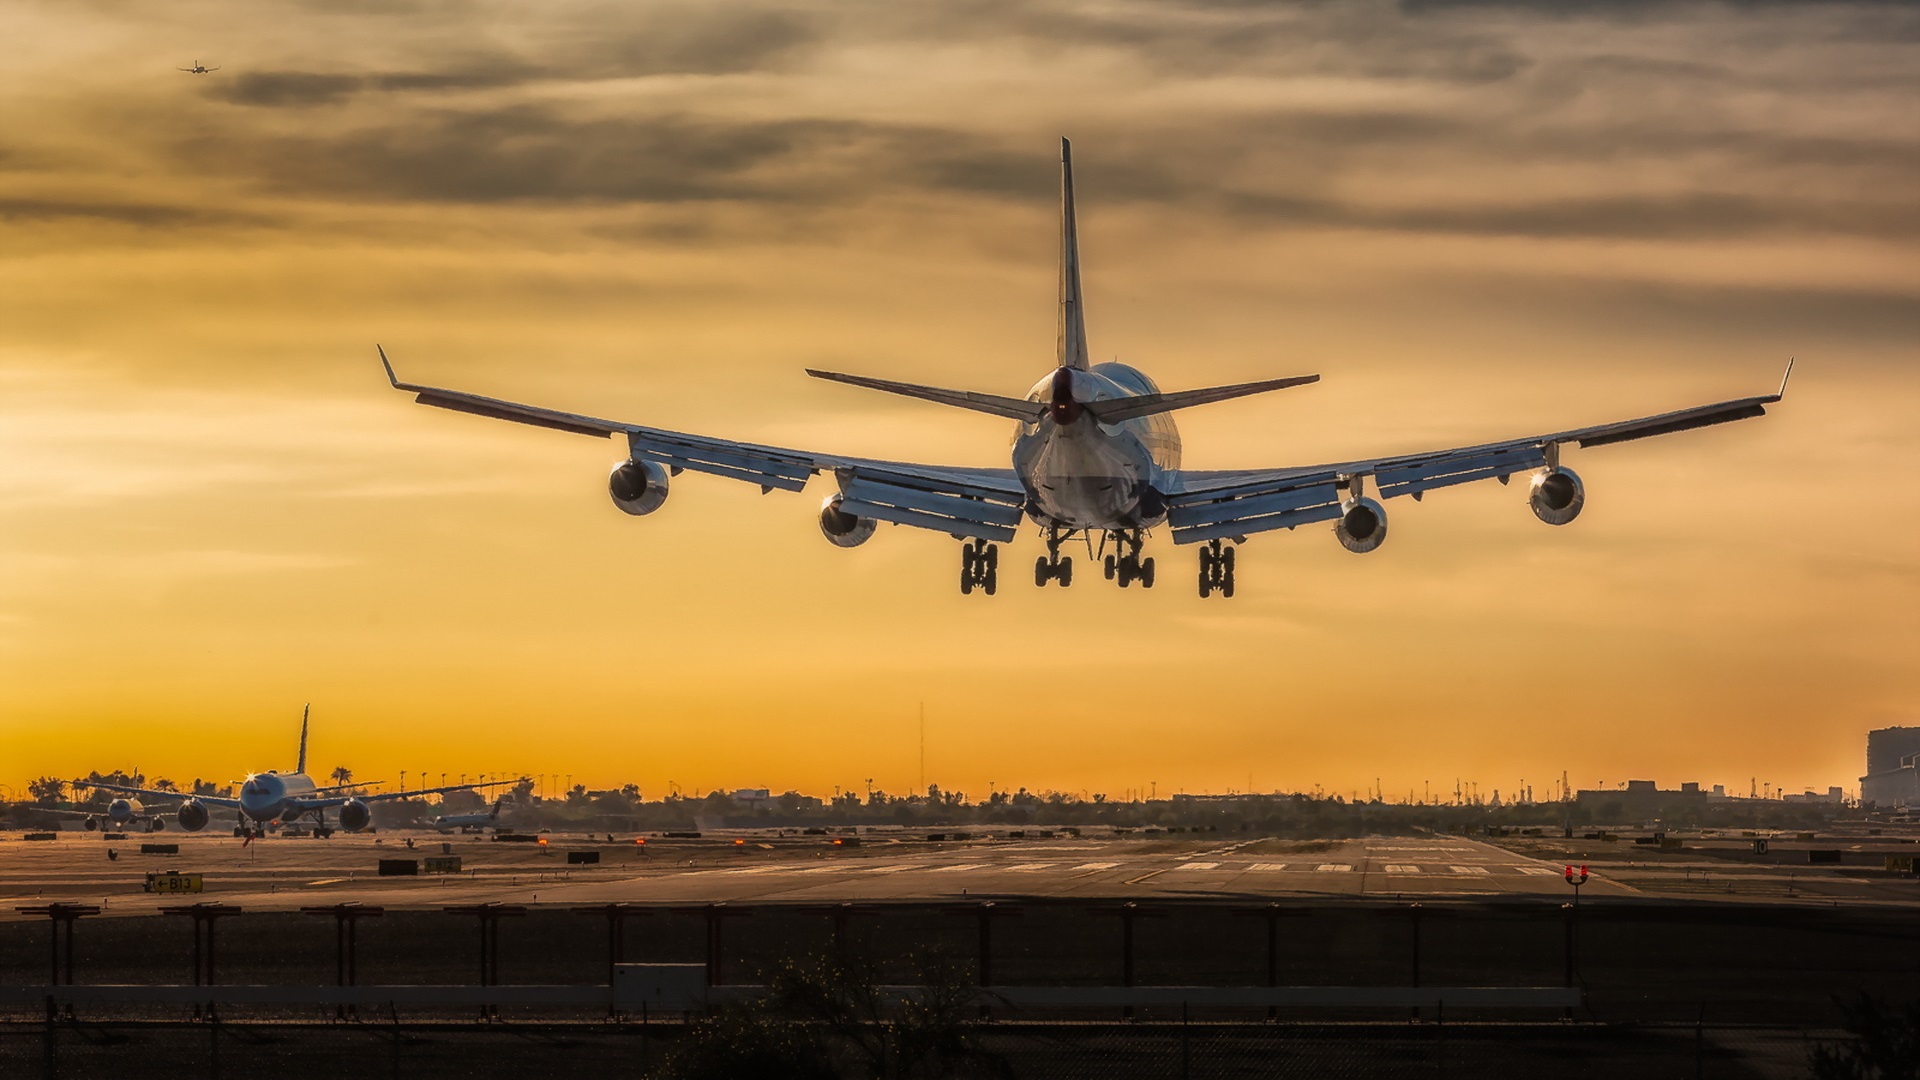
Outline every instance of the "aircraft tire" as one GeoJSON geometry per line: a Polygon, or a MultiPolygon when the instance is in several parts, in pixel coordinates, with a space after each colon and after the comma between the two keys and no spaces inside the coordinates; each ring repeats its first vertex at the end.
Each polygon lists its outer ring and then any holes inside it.
{"type": "Polygon", "coordinates": [[[1153,558],[1149,557],[1141,562],[1139,577],[1143,588],[1151,589],[1154,584],[1154,571],[1155,563],[1153,558]]]}
{"type": "Polygon", "coordinates": [[[1035,587],[1044,587],[1050,576],[1047,558],[1043,557],[1036,558],[1035,569],[1035,587]]]}
{"type": "Polygon", "coordinates": [[[1073,563],[1071,557],[1064,557],[1059,560],[1058,577],[1063,588],[1069,587],[1072,582],[1072,573],[1073,563]]]}

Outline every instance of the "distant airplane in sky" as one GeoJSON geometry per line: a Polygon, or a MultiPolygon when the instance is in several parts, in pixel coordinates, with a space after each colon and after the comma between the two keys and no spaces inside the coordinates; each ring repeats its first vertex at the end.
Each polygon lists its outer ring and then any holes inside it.
{"type": "Polygon", "coordinates": [[[670,476],[690,470],[798,492],[816,472],[832,472],[837,488],[818,512],[821,531],[835,546],[855,547],[870,539],[881,521],[947,533],[963,541],[959,583],[962,593],[997,591],[998,544],[1012,540],[1023,519],[1039,526],[1047,551],[1035,561],[1034,583],[1071,585],[1074,563],[1060,549],[1077,535],[1119,586],[1155,584],[1155,559],[1142,556],[1146,531],[1165,524],[1175,544],[1200,544],[1198,595],[1235,594],[1235,546],[1256,533],[1327,521],[1349,552],[1378,550],[1388,533],[1384,500],[1488,478],[1507,483],[1514,474],[1531,472],[1528,500],[1536,517],[1552,526],[1570,524],[1584,507],[1584,482],[1561,462],[1563,446],[1600,446],[1762,415],[1785,392],[1732,400],[1608,424],[1451,449],[1319,465],[1227,470],[1184,470],[1172,410],[1318,381],[1313,375],[1165,393],[1143,372],[1118,362],[1090,364],[1085,335],[1069,141],[1063,139],[1057,366],[1020,398],[926,386],[809,369],[812,376],[1016,420],[1011,470],[946,467],[772,447],[657,429],[400,381],[382,348],[378,349],[390,383],[422,404],[585,435],[626,437],[630,457],[615,467],[608,482],[612,501],[629,515],[655,512],[668,497],[670,476]]]}
{"type": "Polygon", "coordinates": [[[196,60],[191,68],[182,68],[176,69],[180,71],[198,75],[205,74],[220,70],[219,66],[213,67],[206,67],[196,60]]]}
{"type": "Polygon", "coordinates": [[[495,783],[458,785],[379,794],[363,794],[354,790],[365,784],[352,784],[318,787],[307,773],[308,712],[304,710],[296,768],[291,772],[271,771],[249,774],[242,783],[239,797],[234,799],[140,788],[81,780],[72,781],[74,787],[92,787],[132,796],[181,800],[176,815],[179,825],[190,832],[205,828],[211,816],[208,807],[232,809],[240,813],[243,829],[258,835],[268,825],[289,825],[310,814],[316,819],[315,836],[330,836],[333,830],[326,825],[326,810],[338,807],[340,827],[350,832],[365,829],[371,822],[370,803],[414,796],[495,786],[495,783]],[[254,823],[250,830],[243,828],[248,821],[254,823]]]}

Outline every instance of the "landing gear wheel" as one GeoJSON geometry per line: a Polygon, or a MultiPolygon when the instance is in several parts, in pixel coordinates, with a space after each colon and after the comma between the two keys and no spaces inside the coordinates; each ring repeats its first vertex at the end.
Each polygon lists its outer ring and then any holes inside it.
{"type": "Polygon", "coordinates": [[[1224,597],[1230,598],[1234,594],[1235,582],[1234,570],[1235,560],[1235,549],[1214,539],[1201,551],[1199,557],[1199,594],[1204,598],[1217,591],[1224,597]]]}
{"type": "Polygon", "coordinates": [[[1059,560],[1057,572],[1058,579],[1063,588],[1071,586],[1073,563],[1071,557],[1064,557],[1059,560]]]}
{"type": "Polygon", "coordinates": [[[1153,558],[1149,557],[1141,562],[1140,566],[1139,579],[1143,588],[1151,589],[1154,584],[1154,573],[1155,563],[1153,558]]]}
{"type": "Polygon", "coordinates": [[[1035,587],[1044,587],[1051,576],[1048,560],[1044,555],[1036,559],[1035,568],[1035,587]]]}
{"type": "Polygon", "coordinates": [[[962,594],[969,594],[978,586],[990,596],[997,591],[997,546],[989,543],[970,541],[963,546],[960,585],[962,594]]]}
{"type": "Polygon", "coordinates": [[[1104,561],[1104,575],[1107,580],[1114,580],[1116,576],[1116,557],[1110,554],[1105,556],[1104,561]]]}

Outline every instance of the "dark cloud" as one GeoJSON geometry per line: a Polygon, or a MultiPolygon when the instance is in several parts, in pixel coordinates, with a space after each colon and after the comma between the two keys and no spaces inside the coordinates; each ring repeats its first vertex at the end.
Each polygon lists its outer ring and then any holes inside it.
{"type": "Polygon", "coordinates": [[[652,14],[636,25],[601,24],[543,45],[530,55],[496,52],[459,57],[433,70],[390,72],[259,71],[238,73],[229,79],[207,82],[206,93],[217,99],[248,106],[281,108],[335,105],[364,93],[440,92],[493,89],[540,81],[592,81],[666,75],[719,75],[765,70],[819,40],[821,31],[814,21],[792,13],[751,11],[724,13],[701,9],[652,14]]]}
{"type": "Polygon", "coordinates": [[[0,197],[0,223],[44,223],[87,220],[153,228],[246,224],[257,223],[261,220],[256,215],[202,208],[121,202],[62,200],[16,197],[0,197]]]}

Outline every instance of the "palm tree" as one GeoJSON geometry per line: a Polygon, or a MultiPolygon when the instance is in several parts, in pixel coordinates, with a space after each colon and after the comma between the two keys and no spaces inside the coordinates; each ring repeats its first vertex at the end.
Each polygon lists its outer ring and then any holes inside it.
{"type": "Polygon", "coordinates": [[[352,772],[350,768],[343,766],[336,766],[330,774],[336,786],[345,786],[351,783],[352,777],[352,772]]]}

